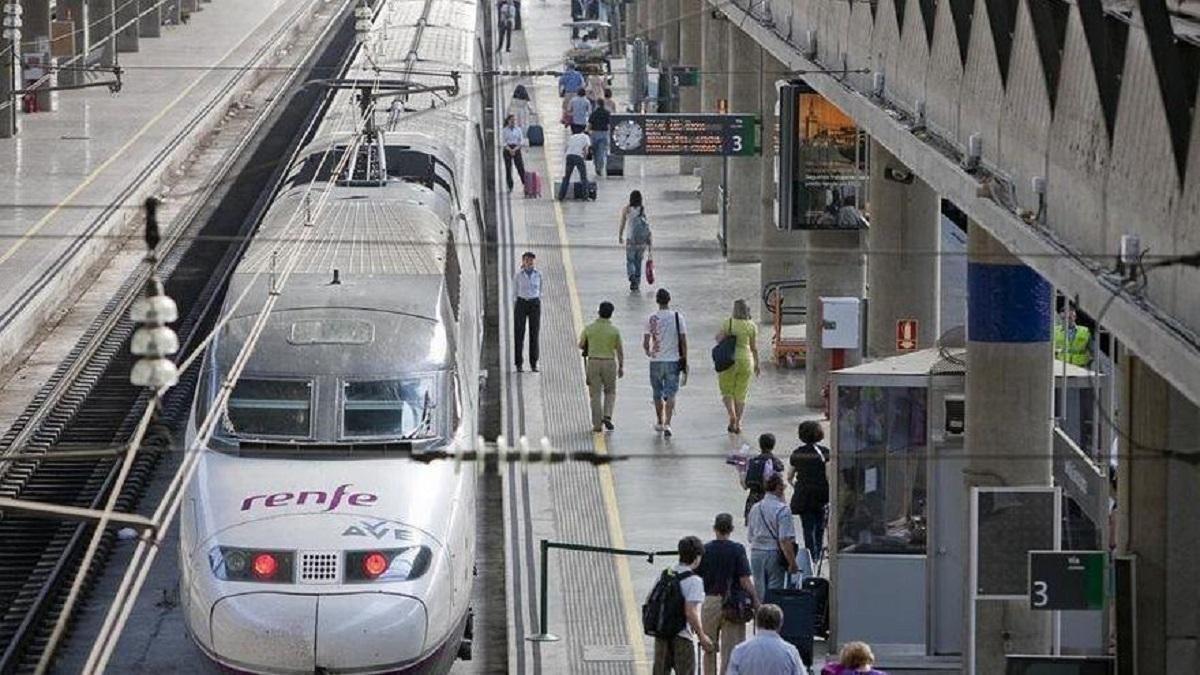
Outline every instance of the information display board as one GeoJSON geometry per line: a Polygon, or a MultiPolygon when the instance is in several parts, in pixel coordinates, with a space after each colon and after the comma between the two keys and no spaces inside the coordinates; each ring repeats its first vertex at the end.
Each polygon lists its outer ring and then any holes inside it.
{"type": "Polygon", "coordinates": [[[997,599],[1026,600],[1029,593],[1029,551],[1045,551],[1058,549],[1060,492],[1057,488],[1031,488],[975,488],[972,516],[972,546],[974,593],[975,599],[997,599]]]}
{"type": "Polygon", "coordinates": [[[1108,555],[1102,551],[1029,551],[1029,598],[1031,610],[1099,610],[1105,607],[1105,593],[1108,564],[1108,555]]]}
{"type": "Polygon", "coordinates": [[[760,118],[755,115],[686,114],[613,114],[611,120],[613,154],[623,155],[672,156],[753,156],[760,153],[759,140],[760,118]]]}

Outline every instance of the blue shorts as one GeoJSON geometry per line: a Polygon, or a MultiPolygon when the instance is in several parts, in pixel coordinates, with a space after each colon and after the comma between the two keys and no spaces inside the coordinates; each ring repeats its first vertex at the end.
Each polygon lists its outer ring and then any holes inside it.
{"type": "Polygon", "coordinates": [[[679,389],[680,369],[677,361],[651,361],[649,370],[654,401],[674,399],[679,389]]]}

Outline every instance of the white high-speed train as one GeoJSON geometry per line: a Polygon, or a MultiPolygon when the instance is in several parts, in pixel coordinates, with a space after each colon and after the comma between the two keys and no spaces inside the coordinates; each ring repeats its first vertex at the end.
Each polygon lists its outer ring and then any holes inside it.
{"type": "Polygon", "coordinates": [[[469,655],[475,533],[475,473],[470,464],[413,459],[422,452],[475,446],[482,332],[481,230],[471,201],[479,194],[481,149],[468,113],[479,105],[468,74],[457,97],[419,88],[445,85],[447,71],[475,72],[476,2],[465,0],[379,0],[371,30],[309,142],[298,155],[230,282],[224,312],[232,316],[208,349],[193,411],[192,440],[210,412],[220,419],[185,495],[180,528],[181,591],[188,630],[203,652],[226,668],[253,673],[446,672],[456,657],[469,655]],[[254,330],[261,308],[275,294],[275,303],[224,407],[214,405],[254,330]],[[418,89],[396,98],[380,78],[401,79],[418,89]],[[370,110],[364,113],[361,86],[374,88],[370,110]]]}

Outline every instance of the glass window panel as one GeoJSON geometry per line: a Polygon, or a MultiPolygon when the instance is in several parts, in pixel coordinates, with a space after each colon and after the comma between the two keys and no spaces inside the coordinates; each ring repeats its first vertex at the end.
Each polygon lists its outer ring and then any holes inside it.
{"type": "Polygon", "coordinates": [[[274,437],[311,438],[312,386],[311,381],[297,380],[275,380],[242,378],[238,380],[227,406],[229,424],[236,435],[244,437],[270,436],[274,437]]]}
{"type": "Polygon", "coordinates": [[[839,551],[850,553],[893,553],[920,554],[925,552],[927,526],[926,517],[926,389],[917,387],[838,387],[838,430],[837,445],[839,474],[839,551]]]}
{"type": "Polygon", "coordinates": [[[432,436],[432,418],[436,397],[433,387],[434,378],[414,378],[402,380],[383,380],[344,383],[344,408],[343,417],[344,437],[399,437],[422,438],[432,436]]]}

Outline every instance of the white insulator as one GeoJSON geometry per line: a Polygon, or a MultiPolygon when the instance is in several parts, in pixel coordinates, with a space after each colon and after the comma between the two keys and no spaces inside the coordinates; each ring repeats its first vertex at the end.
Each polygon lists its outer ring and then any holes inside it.
{"type": "Polygon", "coordinates": [[[134,322],[146,324],[165,324],[175,322],[178,317],[178,311],[176,303],[169,297],[164,295],[153,296],[140,298],[134,302],[131,308],[131,318],[134,322]]]}
{"type": "Polygon", "coordinates": [[[134,364],[130,376],[130,381],[133,385],[156,390],[160,390],[174,386],[178,380],[178,370],[173,362],[164,358],[155,359],[141,359],[134,364]]]}
{"type": "Polygon", "coordinates": [[[369,33],[372,28],[372,23],[370,19],[358,19],[355,25],[355,29],[357,33],[369,33]]]}
{"type": "Polygon", "coordinates": [[[23,26],[22,19],[18,16],[5,16],[3,19],[2,24],[5,28],[18,29],[23,26]]]}
{"type": "Polygon", "coordinates": [[[22,36],[22,31],[19,29],[11,28],[5,28],[0,35],[6,40],[16,41],[19,42],[22,36]]]}
{"type": "Polygon", "coordinates": [[[12,16],[21,16],[23,13],[23,7],[18,3],[9,3],[4,6],[3,13],[12,16]]]}
{"type": "Polygon", "coordinates": [[[164,326],[139,328],[134,334],[131,341],[131,351],[134,355],[151,358],[161,358],[176,353],[179,348],[178,337],[174,331],[164,326]]]}
{"type": "Polygon", "coordinates": [[[359,5],[355,10],[354,14],[357,19],[370,19],[373,17],[373,13],[370,7],[362,5],[359,5]]]}

